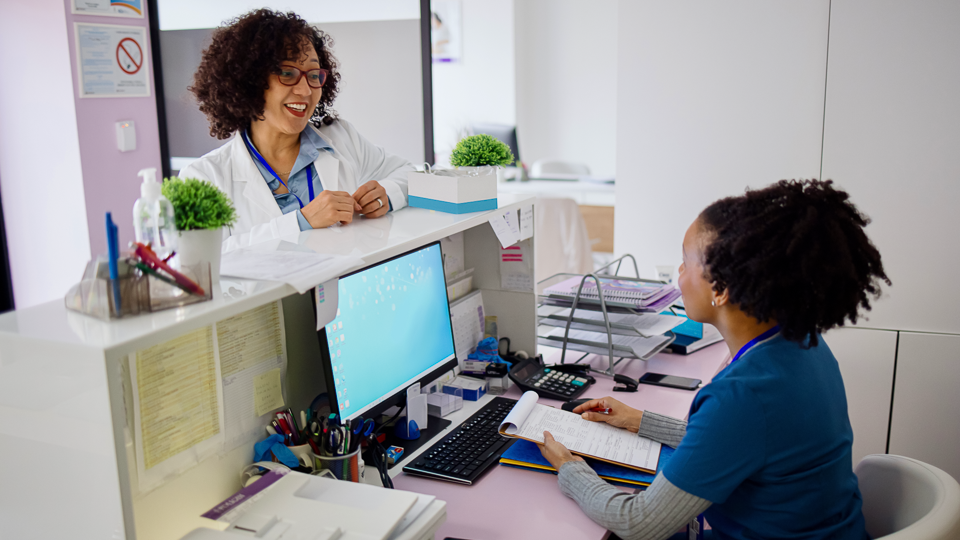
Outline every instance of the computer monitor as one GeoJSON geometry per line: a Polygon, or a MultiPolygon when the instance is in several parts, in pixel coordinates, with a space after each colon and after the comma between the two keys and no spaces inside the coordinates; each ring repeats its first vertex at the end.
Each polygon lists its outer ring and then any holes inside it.
{"type": "Polygon", "coordinates": [[[338,288],[338,309],[335,319],[318,332],[332,412],[338,412],[343,420],[361,417],[371,418],[404,401],[406,389],[416,382],[427,383],[456,366],[456,359],[440,242],[436,242],[339,278],[338,288]]]}

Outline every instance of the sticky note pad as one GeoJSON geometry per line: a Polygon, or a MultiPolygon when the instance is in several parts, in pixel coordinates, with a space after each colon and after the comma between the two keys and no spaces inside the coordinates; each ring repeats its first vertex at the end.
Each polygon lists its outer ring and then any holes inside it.
{"type": "Polygon", "coordinates": [[[257,416],[261,416],[284,406],[281,388],[281,372],[280,367],[255,376],[254,381],[255,407],[257,416]]]}

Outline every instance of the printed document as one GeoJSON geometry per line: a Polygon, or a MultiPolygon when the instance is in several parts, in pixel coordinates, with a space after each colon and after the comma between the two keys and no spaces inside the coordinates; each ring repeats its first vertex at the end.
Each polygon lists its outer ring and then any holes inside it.
{"type": "Polygon", "coordinates": [[[229,451],[242,443],[262,438],[264,430],[270,419],[263,416],[283,406],[284,402],[280,381],[285,378],[287,364],[281,302],[277,301],[245,312],[217,323],[217,337],[222,376],[225,429],[225,450],[229,451]]]}
{"type": "Polygon", "coordinates": [[[518,402],[500,425],[499,431],[502,436],[525,439],[540,444],[544,443],[543,432],[548,430],[554,438],[573,453],[598,459],[653,473],[657,470],[661,444],[632,432],[603,423],[584,420],[580,415],[539,404],[536,392],[526,391],[518,402]]]}
{"type": "Polygon", "coordinates": [[[130,358],[130,371],[134,404],[134,423],[139,485],[141,492],[146,492],[158,486],[167,478],[181,473],[222,448],[223,434],[222,401],[219,383],[219,367],[216,361],[215,336],[212,327],[205,327],[164,343],[133,353],[130,358]]]}

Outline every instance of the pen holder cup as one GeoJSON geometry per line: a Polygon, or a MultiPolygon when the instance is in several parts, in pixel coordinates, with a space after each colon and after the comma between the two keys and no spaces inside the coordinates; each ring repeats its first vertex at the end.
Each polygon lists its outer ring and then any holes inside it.
{"type": "Polygon", "coordinates": [[[301,465],[307,467],[314,468],[314,459],[315,455],[312,450],[311,446],[308,444],[304,444],[300,445],[288,447],[288,448],[298,459],[301,465]]]}
{"type": "Polygon", "coordinates": [[[355,482],[360,482],[360,448],[350,454],[342,456],[326,456],[314,455],[315,465],[315,469],[318,471],[326,469],[331,471],[337,479],[355,482]]]}
{"type": "Polygon", "coordinates": [[[183,266],[179,271],[205,290],[202,296],[186,292],[178,287],[151,275],[142,273],[123,261],[119,265],[118,279],[105,278],[106,259],[102,257],[89,262],[82,280],[71,288],[64,299],[66,308],[106,321],[114,319],[172,308],[212,299],[212,289],[209,263],[203,262],[190,266],[183,266]],[[117,292],[120,298],[119,307],[115,299],[117,292]]]}

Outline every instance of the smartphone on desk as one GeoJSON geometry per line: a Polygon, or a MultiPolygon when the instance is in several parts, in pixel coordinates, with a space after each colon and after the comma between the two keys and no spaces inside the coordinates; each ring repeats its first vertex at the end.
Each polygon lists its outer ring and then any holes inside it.
{"type": "Polygon", "coordinates": [[[643,384],[647,384],[687,390],[696,390],[701,385],[701,379],[686,378],[682,377],[648,372],[641,376],[638,382],[643,384]]]}

